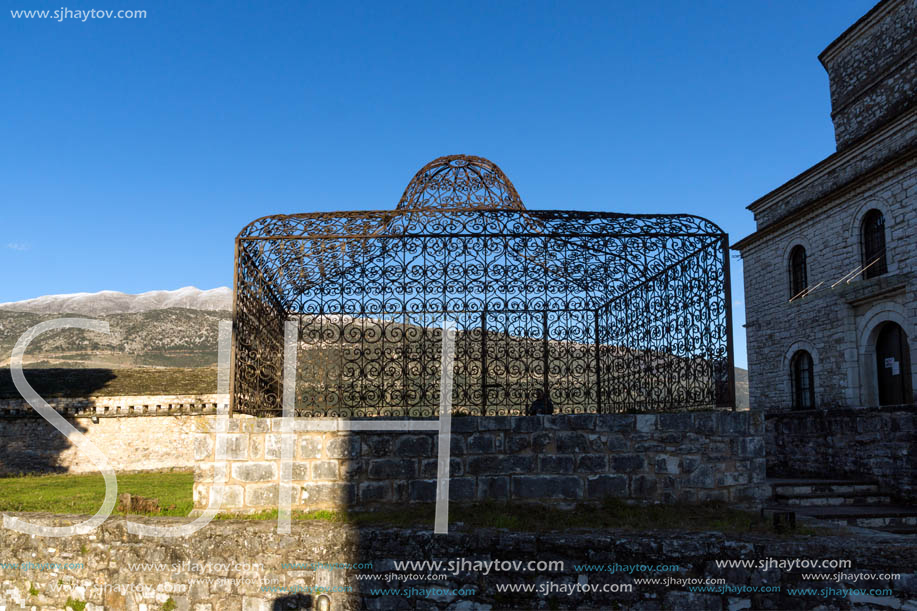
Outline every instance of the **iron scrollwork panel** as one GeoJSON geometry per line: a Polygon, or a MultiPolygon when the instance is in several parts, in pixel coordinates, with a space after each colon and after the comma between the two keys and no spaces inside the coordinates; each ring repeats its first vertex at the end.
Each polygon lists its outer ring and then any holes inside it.
{"type": "Polygon", "coordinates": [[[495,165],[480,158],[457,156],[430,163],[415,176],[396,210],[282,215],[256,220],[240,233],[236,280],[234,410],[261,415],[280,413],[283,321],[297,319],[300,328],[296,410],[302,415],[365,416],[434,416],[438,410],[442,322],[449,319],[457,324],[453,403],[456,413],[497,415],[523,413],[540,392],[547,392],[557,412],[649,411],[724,406],[731,402],[731,353],[725,234],[710,221],[687,215],[635,215],[557,210],[526,211],[514,187],[495,165]]]}
{"type": "Polygon", "coordinates": [[[721,407],[727,405],[729,367],[724,280],[716,270],[724,255],[719,241],[713,241],[608,304],[599,312],[603,403],[612,411],[651,411],[721,407]]]}

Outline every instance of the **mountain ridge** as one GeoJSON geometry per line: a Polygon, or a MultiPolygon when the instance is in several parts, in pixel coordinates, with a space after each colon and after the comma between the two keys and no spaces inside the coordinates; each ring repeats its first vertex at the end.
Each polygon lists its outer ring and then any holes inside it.
{"type": "Polygon", "coordinates": [[[107,290],[93,293],[79,293],[48,295],[26,300],[0,303],[0,311],[25,312],[39,314],[78,314],[94,316],[110,314],[137,313],[163,309],[178,308],[206,311],[229,311],[232,306],[232,290],[226,286],[203,290],[192,286],[188,286],[173,290],[158,290],[135,294],[107,290]]]}

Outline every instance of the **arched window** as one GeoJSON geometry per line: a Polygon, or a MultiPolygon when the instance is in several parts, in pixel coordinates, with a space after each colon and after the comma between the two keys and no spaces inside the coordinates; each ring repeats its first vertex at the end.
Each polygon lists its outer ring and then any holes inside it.
{"type": "Polygon", "coordinates": [[[800,245],[796,245],[791,252],[789,262],[789,270],[791,294],[791,298],[799,295],[808,285],[807,279],[806,256],[805,248],[800,245]]]}
{"type": "Polygon", "coordinates": [[[868,212],[863,219],[861,231],[864,274],[864,278],[871,278],[887,273],[885,230],[885,223],[884,216],[879,210],[873,209],[868,212]]]}
{"type": "Polygon", "coordinates": [[[791,360],[791,373],[793,392],[793,409],[813,409],[815,404],[814,389],[813,362],[810,354],[804,350],[800,350],[794,354],[791,360]]]}

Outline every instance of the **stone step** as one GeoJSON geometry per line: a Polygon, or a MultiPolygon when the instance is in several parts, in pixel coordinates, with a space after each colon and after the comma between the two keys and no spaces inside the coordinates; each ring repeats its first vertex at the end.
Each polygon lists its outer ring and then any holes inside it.
{"type": "Polygon", "coordinates": [[[780,496],[785,498],[794,497],[835,496],[840,496],[864,494],[871,494],[876,495],[881,494],[879,487],[875,484],[863,483],[849,483],[847,484],[836,484],[829,486],[796,486],[790,487],[786,486],[776,487],[772,488],[776,496],[780,496]]]}
{"type": "Polygon", "coordinates": [[[774,504],[767,506],[766,512],[783,521],[792,521],[793,516],[783,514],[791,513],[835,525],[863,528],[903,534],[917,533],[917,507],[893,505],[891,496],[879,492],[879,487],[875,482],[836,479],[794,478],[790,479],[769,479],[768,484],[772,487],[774,504]]]}
{"type": "Polygon", "coordinates": [[[885,532],[902,535],[917,535],[917,526],[899,526],[897,527],[890,527],[879,529],[885,532]]]}
{"type": "Polygon", "coordinates": [[[881,506],[861,505],[852,506],[796,507],[792,509],[799,515],[805,515],[820,520],[839,525],[878,529],[904,528],[917,527],[917,508],[909,506],[885,505],[881,506]]]}
{"type": "Polygon", "coordinates": [[[841,497],[849,495],[859,495],[863,494],[881,496],[879,486],[874,482],[850,480],[828,479],[776,479],[768,480],[775,497],[784,499],[792,497],[799,498],[832,497],[841,497]]]}
{"type": "Polygon", "coordinates": [[[886,505],[892,502],[891,496],[885,495],[879,495],[869,492],[859,492],[838,496],[818,494],[804,496],[792,496],[774,495],[775,502],[785,505],[798,507],[823,506],[862,505],[886,505]]]}

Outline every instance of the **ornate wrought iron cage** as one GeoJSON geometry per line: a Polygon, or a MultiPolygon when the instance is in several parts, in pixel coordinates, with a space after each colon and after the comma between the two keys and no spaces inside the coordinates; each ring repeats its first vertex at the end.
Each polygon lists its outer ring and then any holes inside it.
{"type": "Polygon", "coordinates": [[[474,156],[449,156],[434,160],[414,175],[395,210],[271,215],[252,222],[236,237],[232,387],[232,410],[257,415],[275,415],[281,411],[284,322],[299,321],[296,411],[299,416],[434,416],[438,409],[442,320],[457,324],[453,411],[481,415],[522,415],[537,400],[563,413],[680,410],[735,406],[727,234],[710,221],[691,215],[643,215],[557,210],[527,210],[512,183],[493,162],[474,156]]]}

